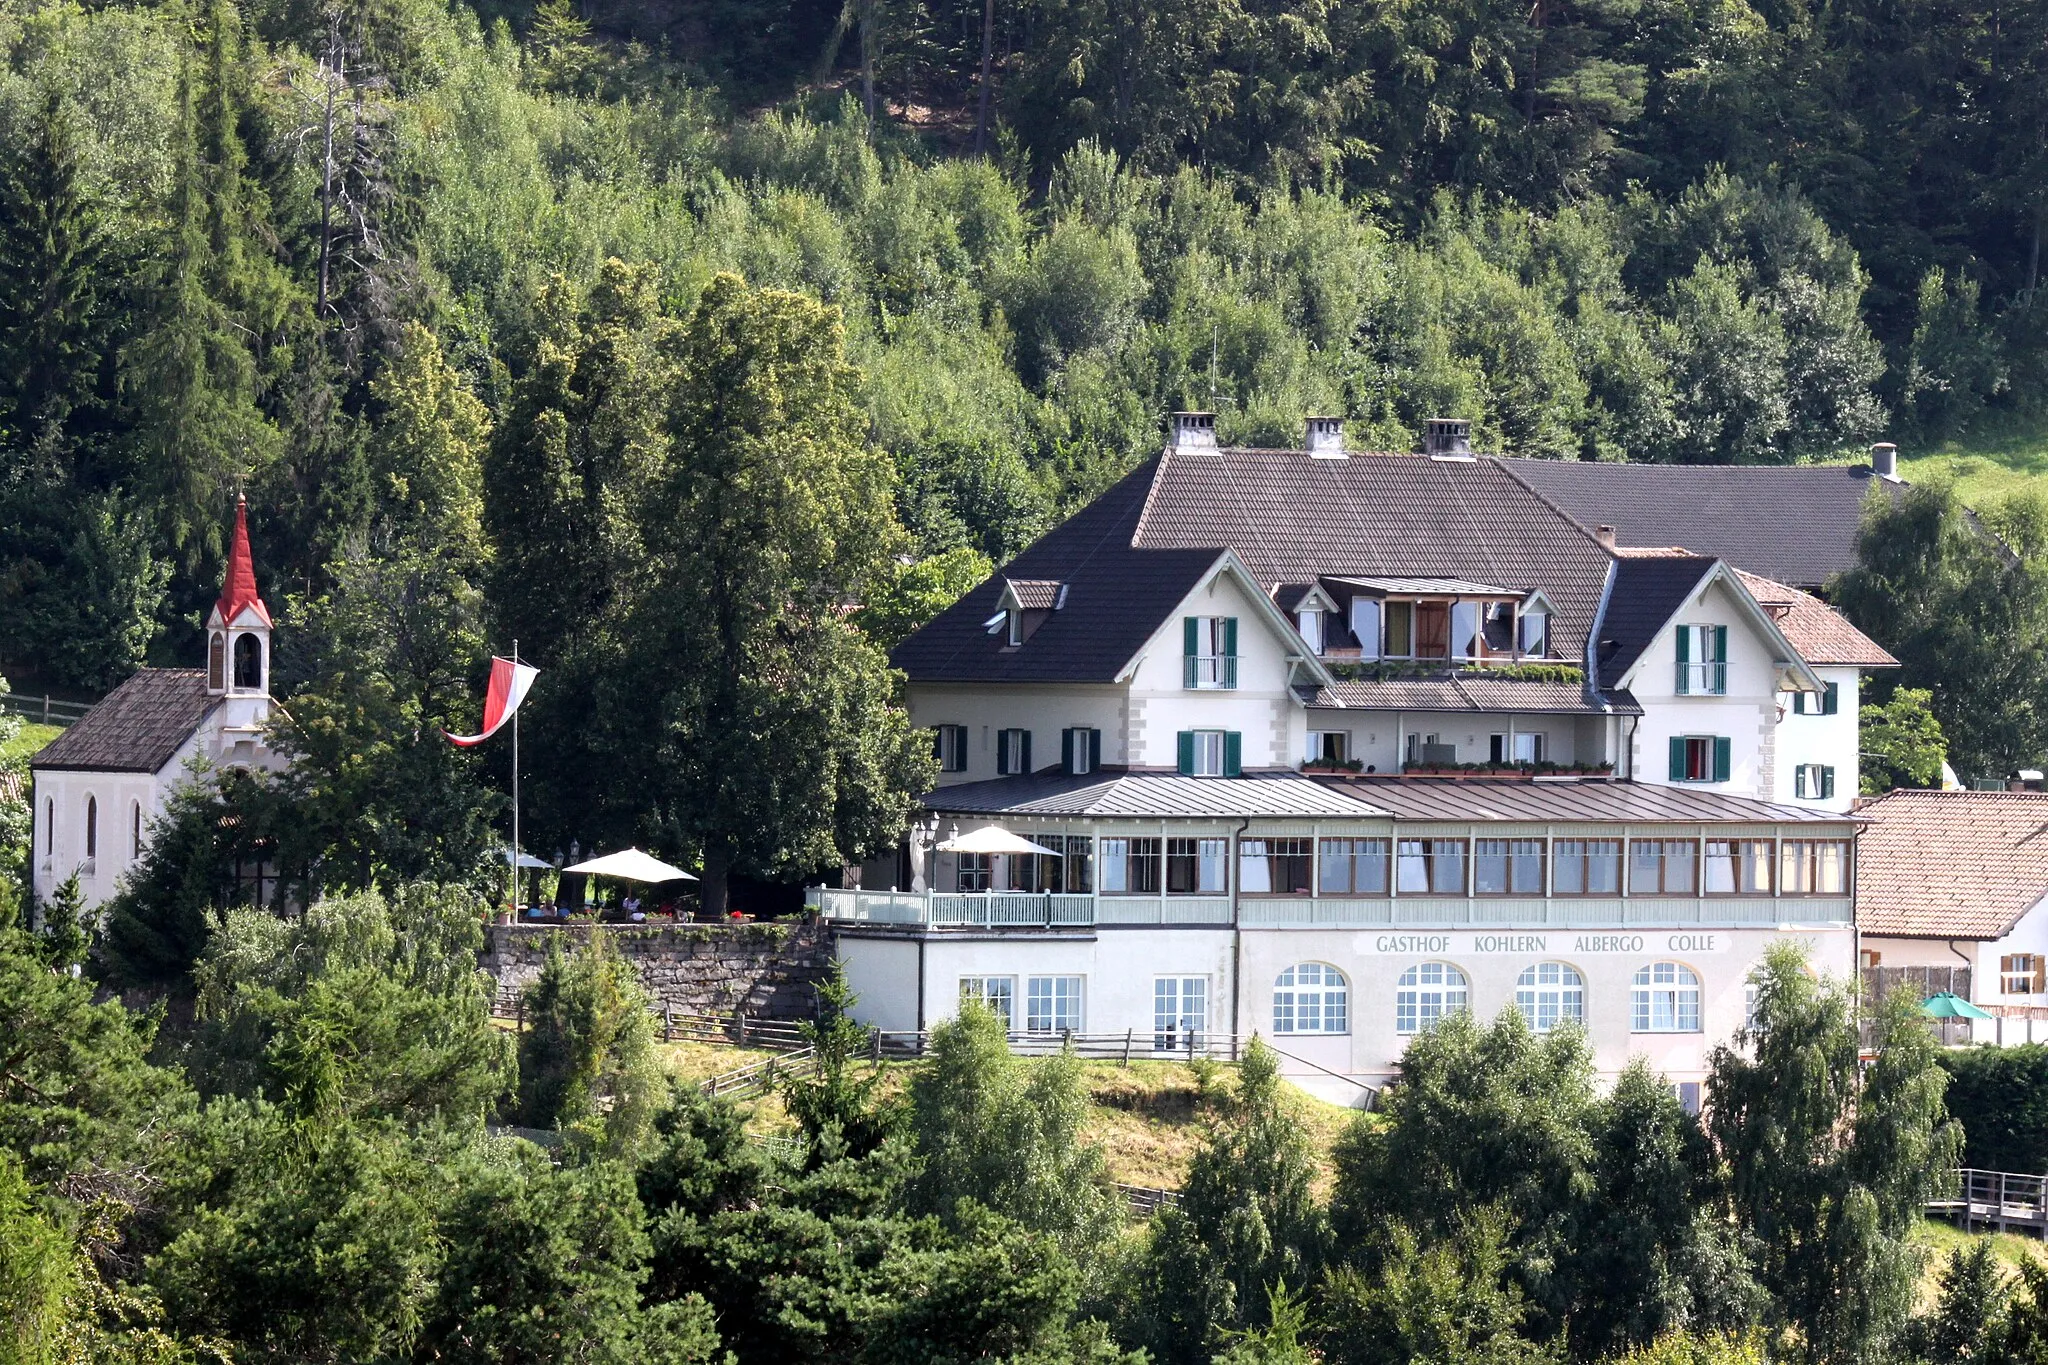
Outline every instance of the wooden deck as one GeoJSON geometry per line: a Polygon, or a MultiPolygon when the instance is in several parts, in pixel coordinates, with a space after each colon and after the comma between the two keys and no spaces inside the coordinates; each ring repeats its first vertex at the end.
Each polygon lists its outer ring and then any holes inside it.
{"type": "Polygon", "coordinates": [[[1931,1202],[1927,1209],[1928,1215],[1955,1221],[1968,1230],[1986,1229],[2021,1232],[2048,1238],[2048,1176],[1967,1169],[1956,1171],[1957,1181],[1952,1198],[1931,1202]]]}

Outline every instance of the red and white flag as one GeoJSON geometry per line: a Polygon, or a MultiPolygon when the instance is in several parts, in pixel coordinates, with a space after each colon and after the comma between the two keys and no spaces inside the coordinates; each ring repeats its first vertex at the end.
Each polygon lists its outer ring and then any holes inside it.
{"type": "Polygon", "coordinates": [[[482,733],[471,736],[458,736],[443,730],[444,735],[455,745],[466,747],[479,744],[500,729],[516,712],[538,671],[535,667],[494,655],[492,663],[484,709],[482,733]]]}

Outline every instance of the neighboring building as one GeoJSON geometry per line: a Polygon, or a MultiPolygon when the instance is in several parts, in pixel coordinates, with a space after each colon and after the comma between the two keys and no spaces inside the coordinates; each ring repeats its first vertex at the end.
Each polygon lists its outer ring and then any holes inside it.
{"type": "Polygon", "coordinates": [[[2048,793],[1898,790],[1863,803],[1857,814],[1867,821],[1860,843],[1856,896],[1861,967],[1872,989],[1910,988],[1921,995],[1949,989],[1998,1017],[1972,1027],[1973,1041],[2008,1043],[2048,1041],[2048,858],[2048,793]]]}
{"type": "Polygon", "coordinates": [[[40,901],[76,872],[87,905],[98,905],[115,894],[120,877],[139,861],[148,845],[152,822],[195,761],[214,767],[277,768],[282,762],[266,745],[263,732],[270,713],[271,618],[258,590],[248,540],[245,506],[238,505],[224,589],[207,622],[208,654],[205,669],[143,668],[30,759],[33,788],[32,890],[40,901]]]}
{"type": "Polygon", "coordinates": [[[1021,1032],[1133,1033],[1164,1052],[1262,1034],[1286,1052],[1291,1072],[1345,1100],[1393,1075],[1408,1037],[1448,1009],[1521,1007],[1539,1028],[1582,1017],[1605,1073],[1641,1053],[1694,1096],[1712,1046],[1742,1026],[1748,972],[1770,941],[1797,938],[1825,971],[1849,972],[1857,676],[1891,660],[1817,599],[1684,551],[1624,551],[1535,491],[1504,462],[1469,455],[1461,423],[1434,423],[1427,455],[1349,455],[1336,422],[1312,418],[1305,451],[1218,449],[1204,414],[1180,414],[1173,443],[898,647],[913,723],[935,731],[942,782],[900,856],[861,869],[861,890],[816,892],[869,1019],[887,1029],[929,1028],[968,994],[994,1002],[1021,1032]],[[992,821],[1056,854],[978,857],[933,851],[952,834],[992,821]]]}
{"type": "Polygon", "coordinates": [[[1896,474],[1896,449],[1887,443],[1872,448],[1872,464],[1854,466],[1689,466],[1513,458],[1498,462],[1521,481],[1585,525],[1614,527],[1618,543],[1629,546],[1679,546],[1810,591],[1823,591],[1832,577],[1856,564],[1856,542],[1866,500],[1874,487],[1893,492],[1903,487],[1896,474]]]}

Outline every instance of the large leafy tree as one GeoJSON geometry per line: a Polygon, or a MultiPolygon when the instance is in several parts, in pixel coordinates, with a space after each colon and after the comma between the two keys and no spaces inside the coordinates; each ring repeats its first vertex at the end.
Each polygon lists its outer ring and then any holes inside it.
{"type": "Polygon", "coordinates": [[[602,692],[614,719],[616,744],[638,779],[624,787],[664,834],[702,849],[704,908],[720,913],[732,871],[785,876],[870,856],[901,836],[914,794],[930,780],[930,752],[894,701],[894,678],[879,651],[845,620],[845,608],[878,581],[900,539],[890,505],[890,465],[864,441],[839,323],[831,310],[799,295],[751,288],[735,275],[720,275],[708,285],[676,337],[677,380],[666,420],[674,451],[646,501],[646,541],[653,555],[646,591],[621,634],[621,665],[602,692]]]}
{"type": "Polygon", "coordinates": [[[1890,1342],[1913,1309],[1920,1264],[1910,1238],[1928,1202],[1940,1189],[1961,1150],[1961,1131],[1946,1115],[1939,1050],[1907,992],[1892,992],[1870,1012],[1876,1061],[1863,1068],[1856,1011],[1849,987],[1813,978],[1797,946],[1774,945],[1755,974],[1756,1020],[1737,1043],[1715,1049],[1709,1081],[1711,1132],[1728,1171],[1733,1212],[1754,1238],[1757,1273],[1781,1322],[1799,1328],[1800,1351],[1811,1361],[1844,1362],[1870,1360],[1890,1342]]]}

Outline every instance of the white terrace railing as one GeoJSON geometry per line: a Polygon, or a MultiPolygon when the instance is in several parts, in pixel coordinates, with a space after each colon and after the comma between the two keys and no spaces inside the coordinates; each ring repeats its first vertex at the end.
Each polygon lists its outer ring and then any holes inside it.
{"type": "MultiPolygon", "coordinates": [[[[1416,895],[1398,897],[1241,897],[1237,904],[1238,921],[1246,927],[1499,926],[1549,925],[1557,927],[1654,925],[1753,926],[1848,924],[1852,907],[1847,897],[1813,896],[1755,897],[1455,897],[1416,895]]],[[[824,918],[839,922],[947,927],[1036,928],[1088,927],[1099,924],[1229,925],[1233,906],[1228,896],[1093,895],[1014,892],[905,892],[811,888],[806,902],[824,918]]]]}

